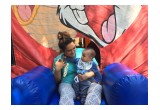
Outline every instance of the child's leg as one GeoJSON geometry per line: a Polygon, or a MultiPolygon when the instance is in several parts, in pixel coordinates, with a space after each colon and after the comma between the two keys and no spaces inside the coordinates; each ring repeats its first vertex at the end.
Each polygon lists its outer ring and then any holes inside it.
{"type": "Polygon", "coordinates": [[[60,83],[59,88],[60,98],[59,105],[74,105],[74,100],[73,100],[75,97],[75,93],[73,89],[71,84],[65,83],[60,83]]]}
{"type": "Polygon", "coordinates": [[[101,85],[96,83],[92,83],[89,88],[87,94],[88,94],[86,98],[85,105],[100,105],[101,101],[102,85],[101,87],[101,85]]]}
{"type": "Polygon", "coordinates": [[[81,104],[84,104],[85,102],[88,90],[89,86],[90,88],[91,82],[88,80],[84,80],[86,81],[81,81],[79,85],[80,91],[81,104]]]}
{"type": "Polygon", "coordinates": [[[75,92],[76,97],[79,101],[79,82],[77,83],[74,81],[72,85],[75,92]]]}

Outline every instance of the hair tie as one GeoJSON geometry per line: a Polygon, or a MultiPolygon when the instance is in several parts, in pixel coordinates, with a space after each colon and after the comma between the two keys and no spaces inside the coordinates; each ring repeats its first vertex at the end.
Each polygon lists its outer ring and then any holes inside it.
{"type": "Polygon", "coordinates": [[[58,39],[61,40],[63,40],[63,35],[62,37],[61,33],[58,34],[58,39]]]}

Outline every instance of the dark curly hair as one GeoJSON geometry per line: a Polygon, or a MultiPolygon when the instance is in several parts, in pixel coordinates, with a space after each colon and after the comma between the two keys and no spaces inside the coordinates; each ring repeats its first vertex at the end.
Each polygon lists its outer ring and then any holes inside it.
{"type": "Polygon", "coordinates": [[[72,42],[74,42],[74,39],[72,39],[69,33],[65,31],[63,32],[58,32],[57,36],[58,40],[59,40],[58,45],[62,52],[63,51],[64,51],[67,45],[71,43],[72,42]]]}

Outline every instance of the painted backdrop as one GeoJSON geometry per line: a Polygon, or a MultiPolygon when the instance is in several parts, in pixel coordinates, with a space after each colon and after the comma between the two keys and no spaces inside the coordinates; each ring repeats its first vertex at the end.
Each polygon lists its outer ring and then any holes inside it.
{"type": "Polygon", "coordinates": [[[70,33],[72,37],[83,37],[88,38],[95,43],[98,47],[100,51],[100,66],[101,72],[109,64],[116,62],[119,62],[128,66],[144,76],[148,77],[148,6],[142,5],[58,5],[60,6],[52,5],[13,5],[11,8],[11,33],[13,44],[14,53],[15,59],[15,65],[12,65],[12,78],[20,75],[32,69],[37,66],[42,65],[52,69],[53,59],[57,56],[59,51],[58,46],[57,33],[60,31],[66,31],[70,33]]]}

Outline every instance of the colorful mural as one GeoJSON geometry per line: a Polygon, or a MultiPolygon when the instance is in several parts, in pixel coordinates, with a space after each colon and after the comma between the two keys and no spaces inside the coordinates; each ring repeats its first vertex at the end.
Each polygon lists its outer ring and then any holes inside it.
{"type": "Polygon", "coordinates": [[[59,31],[66,31],[70,33],[73,38],[79,37],[83,37],[89,39],[94,42],[97,46],[100,52],[100,66],[101,72],[108,65],[115,62],[119,62],[128,66],[148,78],[148,6],[142,5],[75,5],[58,5],[60,6],[52,5],[13,5],[11,9],[11,28],[15,61],[15,65],[12,66],[12,78],[20,75],[26,72],[39,65],[43,65],[52,69],[53,59],[57,56],[59,51],[57,43],[58,43],[57,36],[56,36],[59,31]]]}

